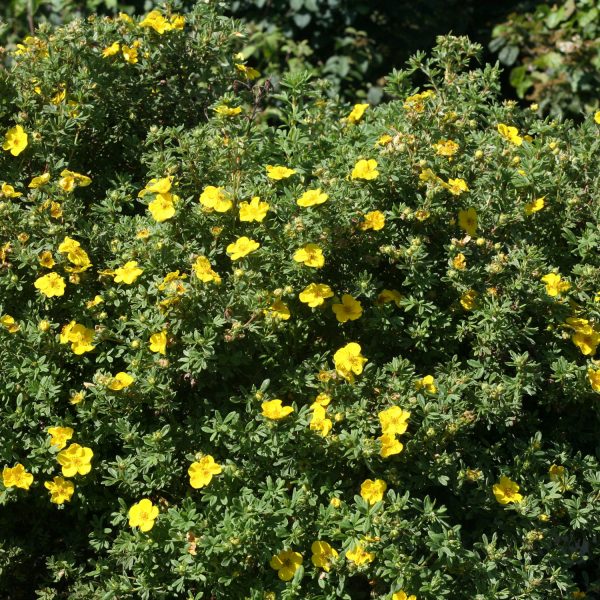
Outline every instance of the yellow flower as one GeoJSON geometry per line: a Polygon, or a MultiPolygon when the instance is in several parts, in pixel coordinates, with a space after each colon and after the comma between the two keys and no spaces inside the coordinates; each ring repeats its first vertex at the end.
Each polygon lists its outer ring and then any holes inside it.
{"type": "Polygon", "coordinates": [[[242,236],[233,243],[229,244],[226,249],[227,254],[230,256],[231,260],[238,260],[257,250],[260,246],[259,243],[245,236],[242,236]]]}
{"type": "Polygon", "coordinates": [[[388,144],[393,141],[393,137],[391,135],[387,134],[382,134],[377,140],[375,144],[375,146],[384,146],[388,144]]]}
{"type": "Polygon", "coordinates": [[[297,199],[297,205],[303,207],[309,207],[322,204],[328,200],[329,195],[321,190],[321,187],[313,190],[309,190],[303,193],[301,197],[297,199]]]}
{"type": "Polygon", "coordinates": [[[66,270],[70,272],[81,272],[89,269],[92,265],[86,252],[80,247],[80,243],[70,237],[66,236],[59,246],[57,251],[67,255],[67,259],[76,267],[67,267],[66,270]]]}
{"type": "Polygon", "coordinates": [[[102,297],[103,296],[97,295],[91,300],[86,302],[86,309],[90,309],[104,302],[104,301],[102,297]]]}
{"type": "Polygon", "coordinates": [[[403,107],[405,110],[414,112],[419,113],[423,112],[425,107],[424,100],[431,97],[435,97],[435,93],[431,90],[427,90],[425,91],[408,97],[404,100],[403,107]]]}
{"type": "Polygon", "coordinates": [[[26,471],[25,467],[18,462],[14,467],[10,468],[5,466],[3,470],[3,483],[6,488],[15,487],[28,490],[34,479],[33,475],[26,471]]]}
{"type": "Polygon", "coordinates": [[[549,273],[541,278],[541,281],[546,284],[546,292],[549,296],[554,297],[558,296],[562,293],[567,291],[570,289],[570,285],[568,281],[562,280],[560,275],[553,273],[549,273]]]}
{"type": "Polygon", "coordinates": [[[497,126],[498,133],[505,139],[511,143],[517,146],[522,145],[523,139],[519,136],[517,128],[500,123],[497,126]]]}
{"type": "Polygon", "coordinates": [[[327,284],[311,283],[299,294],[300,301],[313,308],[317,307],[323,304],[326,298],[330,298],[334,295],[333,290],[327,284]]]}
{"type": "Polygon", "coordinates": [[[242,111],[241,107],[230,107],[224,104],[221,104],[214,109],[217,114],[224,117],[228,117],[235,116],[241,113],[242,111]]]}
{"type": "Polygon", "coordinates": [[[28,136],[21,125],[16,125],[16,126],[8,130],[5,135],[5,141],[3,145],[3,149],[10,152],[13,156],[17,156],[28,146],[28,136]]]}
{"type": "Polygon", "coordinates": [[[235,66],[237,70],[243,74],[247,79],[251,80],[255,79],[260,76],[260,72],[254,68],[241,64],[236,63],[235,66]]]}
{"type": "Polygon", "coordinates": [[[302,263],[306,266],[310,267],[319,268],[323,267],[324,263],[324,256],[321,248],[315,244],[309,243],[296,251],[293,257],[295,262],[302,263]]]}
{"type": "Polygon", "coordinates": [[[428,182],[433,183],[440,184],[446,186],[447,184],[429,168],[424,168],[419,176],[419,180],[428,183],[428,182]]]}
{"type": "Polygon", "coordinates": [[[223,187],[207,186],[202,193],[199,200],[202,205],[207,208],[215,211],[221,213],[227,212],[233,206],[233,202],[226,194],[223,187]]]}
{"type": "Polygon", "coordinates": [[[129,261],[122,267],[117,268],[114,272],[114,281],[117,283],[124,283],[128,285],[132,284],[143,272],[143,269],[139,268],[137,261],[129,261]]]}
{"type": "Polygon", "coordinates": [[[384,435],[400,435],[405,433],[408,427],[408,423],[407,422],[411,415],[411,413],[402,409],[398,406],[392,406],[378,413],[378,415],[382,431],[384,435]]]}
{"type": "Polygon", "coordinates": [[[192,266],[192,267],[197,278],[201,281],[205,283],[209,282],[214,281],[217,285],[221,283],[221,279],[219,275],[212,269],[210,262],[206,257],[202,256],[198,256],[192,266]]]}
{"type": "Polygon", "coordinates": [[[478,218],[476,210],[471,207],[466,210],[460,210],[458,216],[458,221],[459,225],[466,233],[472,237],[476,235],[478,224],[478,218]]]}
{"type": "Polygon", "coordinates": [[[571,328],[575,331],[581,333],[590,333],[593,329],[592,325],[590,324],[589,320],[582,318],[578,318],[570,317],[566,319],[567,326],[571,328]]]}
{"type": "Polygon", "coordinates": [[[348,116],[347,119],[348,122],[354,124],[358,123],[363,116],[369,106],[368,102],[364,104],[355,104],[352,110],[348,116]]]}
{"type": "Polygon", "coordinates": [[[302,555],[300,553],[287,550],[286,551],[282,551],[272,557],[269,564],[278,573],[278,577],[283,581],[290,581],[294,576],[299,567],[302,565],[303,559],[302,555]]]}
{"type": "Polygon", "coordinates": [[[545,205],[545,196],[533,200],[525,205],[524,210],[525,215],[529,216],[543,209],[545,205]]]}
{"type": "Polygon", "coordinates": [[[149,343],[149,347],[150,351],[164,355],[166,354],[166,350],[167,336],[166,331],[160,331],[162,332],[155,333],[150,336],[149,343]]]}
{"type": "Polygon", "coordinates": [[[79,392],[73,393],[70,398],[70,403],[74,405],[81,403],[84,399],[85,397],[85,393],[81,391],[79,392]]]}
{"type": "Polygon", "coordinates": [[[57,273],[51,272],[37,279],[34,283],[35,288],[47,297],[61,296],[64,295],[65,285],[64,279],[57,273]]]}
{"type": "Polygon", "coordinates": [[[519,492],[519,485],[505,476],[501,476],[499,483],[493,484],[493,492],[496,499],[500,504],[518,503],[522,501],[523,497],[519,492]]]}
{"type": "Polygon", "coordinates": [[[380,305],[393,302],[400,308],[400,303],[402,299],[402,295],[396,290],[383,289],[379,294],[375,303],[380,305]]]}
{"type": "Polygon", "coordinates": [[[137,47],[133,46],[131,47],[124,44],[121,49],[122,54],[125,61],[129,64],[136,64],[138,61],[138,51],[137,47]]]}
{"type": "Polygon", "coordinates": [[[387,484],[384,480],[378,479],[375,480],[367,479],[361,484],[360,494],[363,499],[372,505],[381,501],[387,488],[387,484]]]}
{"type": "Polygon", "coordinates": [[[63,427],[57,426],[55,427],[50,427],[46,430],[51,436],[50,442],[52,446],[56,447],[60,450],[66,446],[67,441],[71,439],[73,435],[74,431],[71,427],[63,427]]]}
{"type": "Polygon", "coordinates": [[[316,398],[315,397],[314,403],[322,406],[325,407],[329,405],[331,401],[331,397],[329,394],[325,393],[319,393],[316,398]]]}
{"type": "Polygon", "coordinates": [[[170,192],[172,185],[172,177],[165,177],[163,178],[154,178],[149,181],[144,188],[138,193],[138,197],[142,198],[149,193],[160,194],[166,194],[170,192]]]}
{"type": "Polygon", "coordinates": [[[57,219],[61,218],[63,214],[62,210],[62,206],[58,203],[53,201],[51,203],[50,214],[52,218],[56,218],[57,219]]]}
{"type": "Polygon", "coordinates": [[[469,190],[467,183],[461,178],[455,179],[449,179],[447,184],[444,184],[444,187],[452,194],[457,196],[462,194],[464,192],[469,190]]]}
{"type": "Polygon", "coordinates": [[[323,568],[326,572],[330,572],[331,562],[338,557],[338,553],[329,543],[322,541],[315,541],[311,546],[312,555],[311,561],[315,567],[323,568]]]}
{"type": "Polygon", "coordinates": [[[373,180],[377,178],[379,174],[377,170],[378,165],[376,160],[372,159],[366,160],[361,158],[355,165],[352,171],[351,175],[351,179],[373,180]]]}
{"type": "Polygon", "coordinates": [[[341,303],[336,303],[332,305],[332,309],[336,316],[337,322],[344,323],[350,320],[356,320],[361,317],[363,311],[361,303],[348,294],[343,294],[341,303]]]}
{"type": "Polygon", "coordinates": [[[448,157],[452,157],[458,152],[459,148],[458,144],[452,140],[447,140],[443,139],[433,145],[433,147],[438,155],[448,157]]]}
{"type": "Polygon", "coordinates": [[[50,100],[51,104],[57,105],[64,101],[67,93],[66,88],[63,88],[64,84],[61,84],[61,88],[50,100]]]}
{"type": "Polygon", "coordinates": [[[336,371],[343,377],[351,383],[354,379],[354,375],[359,375],[362,373],[364,364],[369,360],[361,355],[361,346],[357,343],[351,342],[336,351],[333,358],[336,371]]]}
{"type": "Polygon", "coordinates": [[[141,532],[147,532],[152,529],[155,521],[159,514],[159,510],[157,506],[154,506],[149,499],[143,499],[132,506],[128,513],[130,527],[139,527],[141,532]]]}
{"type": "Polygon", "coordinates": [[[259,196],[253,196],[250,203],[246,202],[240,202],[239,209],[240,212],[239,217],[240,221],[246,222],[250,222],[254,221],[258,222],[262,222],[270,208],[269,204],[265,202],[261,202],[259,196]]]}
{"type": "Polygon", "coordinates": [[[453,258],[452,263],[453,268],[457,269],[458,270],[465,270],[466,268],[466,258],[464,254],[463,253],[459,253],[453,258]]]}
{"type": "Polygon", "coordinates": [[[587,372],[588,379],[594,392],[600,392],[600,370],[596,370],[591,368],[589,368],[587,372]]]}
{"type": "Polygon", "coordinates": [[[470,289],[463,294],[460,299],[460,303],[462,307],[466,310],[470,311],[475,307],[476,301],[478,295],[475,290],[470,289]]]}
{"type": "Polygon", "coordinates": [[[0,323],[9,333],[14,334],[20,330],[20,325],[16,323],[15,319],[11,316],[5,313],[0,319],[0,323]]]}
{"type": "Polygon", "coordinates": [[[23,44],[17,44],[17,48],[14,52],[15,56],[29,55],[33,55],[32,58],[47,58],[48,56],[47,44],[38,38],[32,36],[28,36],[23,40],[23,44]]]}
{"type": "Polygon", "coordinates": [[[211,481],[214,475],[220,474],[222,471],[222,467],[214,461],[214,458],[210,455],[205,455],[198,461],[191,464],[188,470],[188,474],[190,478],[190,484],[194,489],[198,489],[207,486],[211,481]]]}
{"type": "Polygon", "coordinates": [[[270,401],[266,401],[261,404],[262,412],[263,416],[269,419],[275,420],[279,420],[284,418],[293,412],[294,412],[294,408],[290,406],[282,406],[282,400],[278,399],[274,399],[270,401]]]}
{"type": "Polygon", "coordinates": [[[59,476],[55,476],[52,482],[47,481],[43,484],[50,493],[50,502],[60,505],[71,500],[75,487],[73,483],[59,476]]]}
{"type": "Polygon", "coordinates": [[[175,214],[175,206],[174,202],[179,198],[168,191],[167,193],[158,193],[153,200],[149,203],[148,208],[154,220],[160,223],[172,218],[175,214]]]}
{"type": "Polygon", "coordinates": [[[45,320],[41,320],[38,324],[38,330],[44,333],[48,331],[50,329],[51,325],[49,321],[45,320]]]}
{"type": "Polygon", "coordinates": [[[402,451],[404,447],[402,443],[398,440],[394,434],[384,434],[378,438],[381,444],[380,455],[381,457],[386,458],[393,455],[398,454],[402,451]]]}
{"type": "Polygon", "coordinates": [[[134,382],[134,378],[126,372],[119,372],[113,377],[107,385],[108,389],[115,391],[119,391],[129,386],[134,382]]]}
{"type": "Polygon", "coordinates": [[[120,46],[119,42],[114,42],[109,46],[103,49],[102,54],[102,58],[107,58],[116,55],[120,50],[120,46]]]}
{"type": "Polygon", "coordinates": [[[280,180],[285,179],[295,174],[296,170],[288,168],[284,166],[276,165],[278,166],[268,165],[267,164],[266,169],[267,177],[273,180],[280,180]]]}
{"type": "Polygon", "coordinates": [[[600,342],[600,332],[590,326],[588,328],[582,331],[577,331],[573,335],[571,339],[573,342],[579,349],[583,355],[590,356],[596,355],[595,354],[597,347],[600,342]]]}
{"type": "Polygon", "coordinates": [[[41,187],[46,184],[50,181],[50,173],[47,172],[41,175],[33,177],[28,186],[29,188],[34,189],[41,187]]]}
{"type": "Polygon", "coordinates": [[[416,387],[418,390],[423,389],[427,392],[433,394],[437,393],[437,387],[436,387],[434,378],[430,375],[426,375],[421,379],[416,382],[416,387]]]}
{"type": "Polygon", "coordinates": [[[408,594],[402,590],[399,591],[393,594],[391,600],[417,600],[416,596],[411,594],[410,596],[406,595],[408,594]]]}
{"type": "Polygon", "coordinates": [[[60,343],[65,344],[70,342],[72,351],[78,355],[79,355],[92,350],[96,347],[91,344],[94,336],[94,330],[86,328],[84,325],[78,324],[72,320],[69,324],[64,326],[60,335],[60,343]]]}
{"type": "Polygon", "coordinates": [[[90,177],[65,169],[60,173],[61,177],[58,183],[60,188],[64,191],[68,193],[72,192],[76,186],[82,187],[86,187],[90,185],[92,181],[90,177]]]}
{"type": "Polygon", "coordinates": [[[7,242],[1,246],[0,247],[0,265],[2,265],[6,263],[6,258],[12,249],[11,242],[7,242]]]}
{"type": "Polygon", "coordinates": [[[600,124],[600,111],[596,111],[594,115],[594,121],[598,124],[600,124]]]}
{"type": "Polygon", "coordinates": [[[58,463],[62,466],[62,475],[66,477],[72,477],[77,474],[82,475],[88,474],[91,470],[91,460],[93,456],[93,452],[90,448],[81,446],[75,443],[60,452],[57,456],[58,463]]]}
{"type": "Polygon", "coordinates": [[[289,320],[291,315],[288,305],[284,303],[281,299],[278,299],[273,302],[268,309],[264,310],[264,314],[269,316],[273,318],[284,320],[289,320]]]}
{"type": "Polygon", "coordinates": [[[310,424],[310,430],[319,431],[322,437],[326,437],[332,428],[332,421],[326,417],[326,411],[325,407],[317,403],[315,403],[310,407],[313,412],[310,424]]]}
{"type": "Polygon", "coordinates": [[[363,564],[372,562],[376,555],[365,550],[362,542],[359,542],[350,550],[346,552],[346,558],[354,563],[358,566],[363,564]]]}
{"type": "MultiPolygon", "coordinates": [[[[151,28],[159,34],[161,35],[168,31],[174,29],[173,25],[157,10],[153,10],[139,23],[139,27],[144,28],[151,28]]],[[[182,27],[178,27],[179,29],[182,27]]]]}
{"type": "Polygon", "coordinates": [[[565,467],[553,464],[549,468],[549,474],[550,480],[554,482],[559,481],[564,478],[565,474],[565,467]]]}
{"type": "Polygon", "coordinates": [[[477,481],[482,477],[482,473],[479,469],[475,469],[467,468],[465,472],[465,478],[469,481],[473,482],[477,481]]]}
{"type": "Polygon", "coordinates": [[[385,217],[383,213],[378,210],[377,210],[366,213],[364,216],[364,221],[360,223],[359,227],[363,232],[370,229],[376,231],[383,229],[385,222],[385,217]]]}
{"type": "Polygon", "coordinates": [[[185,23],[185,17],[182,15],[178,15],[176,14],[171,16],[170,21],[173,30],[183,30],[185,23]]]}
{"type": "Polygon", "coordinates": [[[430,217],[430,211],[425,209],[419,209],[415,211],[414,215],[417,220],[421,222],[425,221],[426,220],[430,217]]]}
{"type": "Polygon", "coordinates": [[[14,198],[22,196],[22,192],[17,192],[13,186],[7,183],[3,183],[0,189],[0,197],[14,198]]]}

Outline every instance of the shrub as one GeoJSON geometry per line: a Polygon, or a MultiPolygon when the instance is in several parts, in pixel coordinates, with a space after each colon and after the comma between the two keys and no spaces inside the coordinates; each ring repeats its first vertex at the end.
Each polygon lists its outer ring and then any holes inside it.
{"type": "Polygon", "coordinates": [[[394,598],[519,598],[578,597],[598,590],[598,364],[594,359],[599,333],[598,125],[590,117],[580,128],[547,120],[498,100],[498,68],[469,68],[480,48],[463,38],[441,38],[430,59],[420,55],[388,77],[387,92],[396,99],[380,107],[344,107],[324,98],[322,83],[301,72],[285,75],[277,92],[249,84],[253,68],[232,56],[236,27],[201,4],[184,22],[168,14],[169,32],[141,29],[139,22],[99,19],[40,35],[26,61],[18,59],[4,84],[14,91],[3,112],[0,301],[0,383],[3,480],[1,525],[2,591],[9,598],[394,598]],[[139,38],[138,63],[128,64],[121,48],[139,38]],[[116,82],[109,92],[99,84],[111,68],[116,82]],[[428,80],[422,89],[413,89],[412,75],[428,80]],[[101,57],[117,41],[120,52],[101,57]]]}
{"type": "Polygon", "coordinates": [[[598,18],[600,3],[596,0],[587,0],[580,2],[568,0],[558,4],[540,4],[531,12],[511,14],[505,23],[497,25],[492,32],[491,50],[498,51],[502,63],[511,67],[510,81],[520,98],[526,98],[539,104],[541,111],[557,116],[575,116],[580,118],[582,114],[598,108],[598,87],[600,83],[600,22],[598,18]]]}

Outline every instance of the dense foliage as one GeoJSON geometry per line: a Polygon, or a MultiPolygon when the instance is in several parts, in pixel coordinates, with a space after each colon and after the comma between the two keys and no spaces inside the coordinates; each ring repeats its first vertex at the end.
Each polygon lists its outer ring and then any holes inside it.
{"type": "Polygon", "coordinates": [[[420,54],[386,79],[389,104],[342,106],[326,98],[327,84],[302,71],[286,74],[276,91],[236,54],[240,27],[201,2],[189,15],[151,13],[142,19],[96,18],[55,30],[45,28],[18,47],[11,70],[2,75],[0,182],[0,433],[1,437],[0,592],[10,599],[239,598],[532,599],[593,597],[600,589],[598,533],[600,529],[598,443],[600,364],[595,358],[600,339],[599,114],[575,128],[499,101],[499,69],[472,63],[481,49],[464,38],[441,38],[429,59],[420,54]]]}
{"type": "Polygon", "coordinates": [[[505,23],[494,27],[491,49],[499,52],[499,57],[503,64],[511,66],[510,79],[520,98],[526,97],[539,105],[542,111],[557,116],[573,116],[580,118],[583,112],[598,109],[598,93],[600,82],[600,2],[596,0],[567,0],[557,4],[539,4],[533,12],[513,13],[505,23]]]}
{"type": "MultiPolygon", "coordinates": [[[[401,65],[414,51],[432,48],[437,35],[451,32],[470,36],[487,45],[492,28],[514,10],[523,11],[535,5],[535,0],[501,0],[490,4],[472,0],[422,0],[418,2],[399,0],[236,0],[229,2],[210,0],[210,4],[243,21],[248,31],[248,38],[243,48],[244,57],[251,58],[260,71],[272,77],[278,76],[283,72],[296,69],[312,69],[330,82],[329,95],[340,93],[351,100],[357,96],[378,102],[382,94],[380,78],[395,66],[401,65]]],[[[117,14],[122,10],[131,15],[166,5],[164,0],[10,0],[0,7],[0,43],[16,42],[26,35],[29,29],[46,22],[57,24],[92,14],[117,14]]],[[[196,0],[167,0],[168,10],[179,11],[190,8],[196,0]]]]}

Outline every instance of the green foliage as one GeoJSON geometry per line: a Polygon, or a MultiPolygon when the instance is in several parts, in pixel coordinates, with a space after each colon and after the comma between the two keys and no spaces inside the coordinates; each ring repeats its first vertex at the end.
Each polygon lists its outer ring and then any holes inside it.
{"type": "Polygon", "coordinates": [[[512,14],[506,22],[495,27],[492,34],[491,50],[496,51],[501,62],[511,67],[510,82],[520,98],[526,98],[539,104],[542,111],[557,116],[577,116],[598,108],[598,88],[600,84],[600,21],[599,17],[600,3],[596,0],[567,0],[559,4],[539,4],[532,13],[512,14]]]}
{"type": "Polygon", "coordinates": [[[200,2],[182,26],[163,33],[117,19],[97,18],[42,32],[2,78],[1,134],[21,125],[28,145],[1,154],[0,252],[0,434],[4,485],[0,492],[0,591],[8,598],[226,598],[387,599],[401,590],[422,600],[568,597],[579,589],[598,593],[599,469],[597,435],[599,408],[593,347],[600,317],[598,126],[590,119],[579,127],[547,120],[499,100],[499,69],[471,65],[481,49],[464,38],[441,38],[429,59],[421,53],[386,79],[391,101],[360,114],[326,98],[327,83],[300,69],[283,75],[278,88],[249,82],[234,44],[239,27],[200,2]],[[64,477],[76,485],[71,500],[54,505],[44,484],[62,473],[48,427],[72,427],[72,442],[93,450],[90,473],[64,477]],[[404,410],[403,451],[383,458],[382,412],[395,406],[404,410]],[[304,561],[284,582],[269,562],[283,550],[298,552],[304,561]],[[221,470],[194,488],[187,469],[211,455],[221,470]],[[518,484],[522,500],[501,505],[492,490],[504,475],[518,484]],[[149,499],[159,514],[147,530],[129,524],[141,499],[149,499]],[[315,541],[325,541],[339,553],[327,571],[310,561],[315,541]],[[312,283],[328,284],[333,295],[312,309],[299,295],[312,283]],[[270,207],[262,221],[241,221],[240,210],[255,196],[270,207]],[[309,243],[322,249],[325,264],[311,267],[297,253],[309,243]],[[359,316],[345,321],[338,316],[345,293],[362,304],[359,316]],[[338,351],[356,343],[367,363],[354,362],[352,375],[338,351]],[[40,280],[52,271],[64,281],[64,292],[48,297],[40,280]],[[386,481],[385,495],[373,503],[362,487],[366,479],[386,481]],[[296,203],[307,189],[328,193],[325,202],[304,208],[296,203]],[[34,477],[31,485],[14,486],[8,470],[20,464],[34,477]],[[294,410],[282,419],[270,419],[266,403],[278,399],[294,410]],[[260,247],[233,261],[233,249],[246,236],[260,247]],[[121,47],[139,40],[138,63],[128,63],[121,47]],[[358,177],[362,159],[377,161],[370,180],[358,177]],[[289,177],[269,178],[267,165],[293,168],[289,177]],[[72,322],[86,326],[90,348],[73,333],[72,322]],[[331,428],[317,418],[319,393],[331,428]],[[165,354],[151,337],[166,332],[165,354]],[[45,173],[49,181],[35,188],[29,182],[45,173]],[[101,54],[116,41],[122,46],[109,57],[101,54]],[[357,543],[373,556],[356,557],[357,543]],[[559,272],[553,287],[541,278],[559,272]],[[73,250],[74,239],[92,264],[73,250]],[[126,275],[131,261],[142,271],[126,275]]]}
{"type": "Polygon", "coordinates": [[[504,0],[500,2],[482,2],[471,0],[428,0],[417,2],[401,0],[285,0],[278,2],[259,0],[236,0],[222,6],[232,14],[247,23],[252,34],[250,43],[244,52],[256,62],[260,70],[272,74],[287,71],[290,64],[316,69],[319,76],[327,78],[332,83],[331,91],[351,101],[366,97],[370,103],[379,103],[382,93],[382,78],[393,67],[403,64],[414,52],[433,48],[437,35],[450,33],[468,35],[487,44],[492,27],[505,19],[509,11],[529,8],[536,3],[530,0],[504,0]]]}
{"type": "MultiPolygon", "coordinates": [[[[347,99],[366,98],[372,103],[378,103],[382,96],[382,77],[394,66],[400,65],[417,50],[425,50],[433,47],[437,35],[451,32],[470,36],[487,44],[492,26],[505,19],[510,10],[523,10],[536,3],[532,0],[506,0],[491,3],[472,0],[428,0],[417,2],[402,0],[281,0],[276,2],[261,0],[236,0],[229,2],[211,0],[213,5],[245,23],[249,34],[242,50],[246,58],[251,58],[258,69],[269,77],[277,79],[285,72],[296,69],[314,70],[317,76],[326,78],[330,83],[328,94],[332,96],[338,94],[347,99]]],[[[12,0],[0,6],[0,42],[11,47],[41,24],[49,22],[55,25],[95,14],[116,14],[121,11],[136,15],[164,5],[175,11],[189,9],[195,0],[54,0],[47,2],[20,0],[12,0]]]]}

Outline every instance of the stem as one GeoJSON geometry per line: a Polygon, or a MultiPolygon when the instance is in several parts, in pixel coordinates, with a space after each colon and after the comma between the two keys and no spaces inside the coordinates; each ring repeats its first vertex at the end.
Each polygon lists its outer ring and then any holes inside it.
{"type": "Polygon", "coordinates": [[[33,4],[33,0],[27,0],[27,17],[29,28],[31,35],[33,35],[35,30],[35,26],[33,18],[34,14],[33,4]]]}

